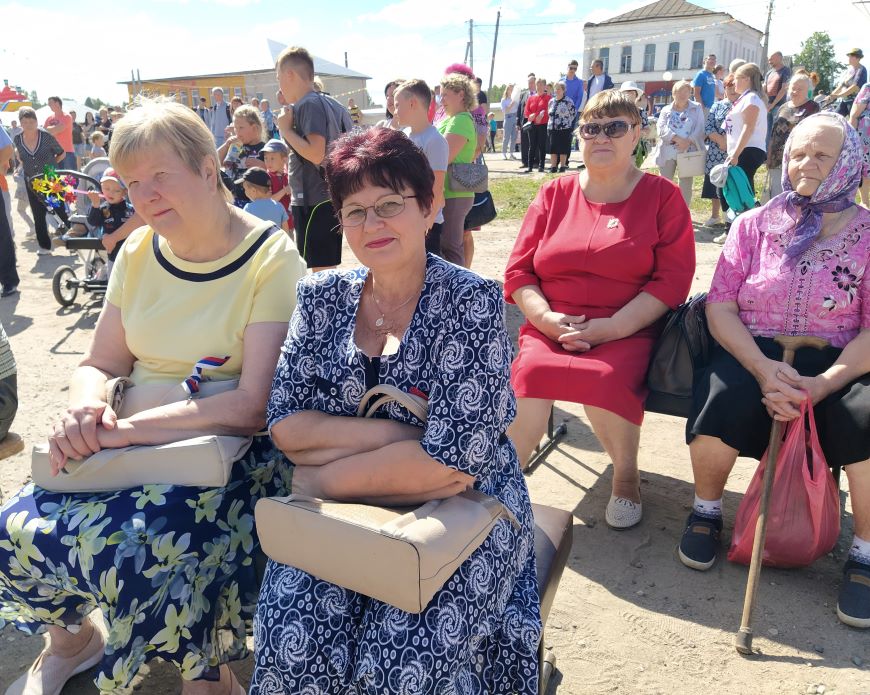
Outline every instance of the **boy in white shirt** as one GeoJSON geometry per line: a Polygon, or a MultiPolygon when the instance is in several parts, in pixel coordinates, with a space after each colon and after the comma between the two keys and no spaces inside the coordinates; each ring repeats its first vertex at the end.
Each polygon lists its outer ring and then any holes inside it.
{"type": "Polygon", "coordinates": [[[428,121],[428,114],[432,93],[425,81],[416,79],[401,83],[394,92],[395,111],[393,120],[414,143],[424,152],[435,175],[434,189],[433,212],[436,212],[432,226],[427,234],[426,245],[427,251],[441,255],[440,237],[443,220],[442,210],[444,203],[444,183],[449,157],[449,146],[444,136],[428,121]]]}

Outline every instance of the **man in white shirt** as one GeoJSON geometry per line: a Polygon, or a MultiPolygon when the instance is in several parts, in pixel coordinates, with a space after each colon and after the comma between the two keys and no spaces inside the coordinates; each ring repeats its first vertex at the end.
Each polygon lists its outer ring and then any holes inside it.
{"type": "Polygon", "coordinates": [[[435,175],[434,184],[433,215],[430,229],[427,234],[426,243],[426,250],[441,256],[441,226],[444,220],[441,210],[444,204],[444,182],[449,159],[449,146],[445,137],[428,120],[428,114],[431,98],[431,90],[424,81],[415,79],[398,84],[394,93],[394,115],[393,120],[414,143],[424,152],[435,175]]]}
{"type": "Polygon", "coordinates": [[[612,79],[604,70],[604,63],[600,58],[593,61],[590,69],[592,74],[587,82],[585,93],[584,105],[596,94],[601,91],[608,89],[612,89],[614,86],[612,79]]]}

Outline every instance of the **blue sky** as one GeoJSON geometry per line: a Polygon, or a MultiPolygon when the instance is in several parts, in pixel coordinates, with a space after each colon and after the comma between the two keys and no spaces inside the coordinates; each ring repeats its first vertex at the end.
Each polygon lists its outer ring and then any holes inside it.
{"type": "MultiPolygon", "coordinates": [[[[117,103],[127,92],[115,82],[129,78],[131,68],[138,68],[142,78],[270,67],[266,38],[305,46],[315,54],[341,64],[346,50],[351,68],[373,76],[369,92],[378,99],[382,84],[395,76],[420,77],[433,81],[448,63],[463,60],[470,17],[475,20],[475,69],[488,82],[496,10],[502,8],[502,19],[494,82],[521,81],[529,70],[554,79],[569,57],[582,58],[584,21],[600,21],[648,2],[604,2],[589,0],[329,0],[298,2],[269,0],[116,0],[106,3],[75,0],[49,4],[0,1],[0,14],[4,26],[39,28],[4,33],[0,42],[0,78],[38,92],[42,99],[53,93],[80,99],[90,95],[117,103]],[[531,22],[554,22],[536,27],[510,25],[531,22]],[[59,49],[62,41],[82,48],[59,49]]],[[[777,0],[770,47],[788,53],[799,51],[800,41],[816,30],[829,30],[839,53],[862,43],[870,28],[870,15],[846,0],[825,0],[823,14],[816,0],[777,0]]],[[[763,0],[696,0],[695,5],[728,12],[748,24],[763,30],[767,2],[763,0]]]]}

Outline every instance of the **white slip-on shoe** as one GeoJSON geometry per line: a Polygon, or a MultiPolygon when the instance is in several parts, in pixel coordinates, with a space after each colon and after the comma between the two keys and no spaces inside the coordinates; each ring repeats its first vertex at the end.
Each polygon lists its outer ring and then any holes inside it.
{"type": "Polygon", "coordinates": [[[70,678],[91,668],[100,662],[104,653],[105,643],[99,630],[95,628],[87,645],[76,655],[69,657],[63,657],[50,653],[47,648],[41,652],[28,671],[8,687],[5,695],[59,695],[70,678]]]}
{"type": "Polygon", "coordinates": [[[624,530],[632,527],[638,524],[642,519],[642,503],[633,501],[623,497],[617,497],[612,494],[606,508],[605,516],[605,520],[608,526],[615,530],[624,530]]]}

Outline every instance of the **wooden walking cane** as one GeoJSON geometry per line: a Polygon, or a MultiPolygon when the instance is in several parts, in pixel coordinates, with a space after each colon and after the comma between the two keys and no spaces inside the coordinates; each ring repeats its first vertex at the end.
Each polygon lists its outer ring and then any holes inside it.
{"type": "MultiPolygon", "coordinates": [[[[782,440],[782,421],[774,420],[771,429],[758,518],[756,526],[742,614],[741,625],[735,636],[734,645],[738,652],[745,655],[751,655],[753,634],[751,624],[752,614],[755,603],[762,565],[762,555],[765,541],[768,509],[777,460],[782,440]]],[[[782,361],[791,366],[797,349],[809,347],[820,350],[828,346],[829,342],[820,338],[809,336],[777,336],[774,340],[784,348],[782,361]]]]}

